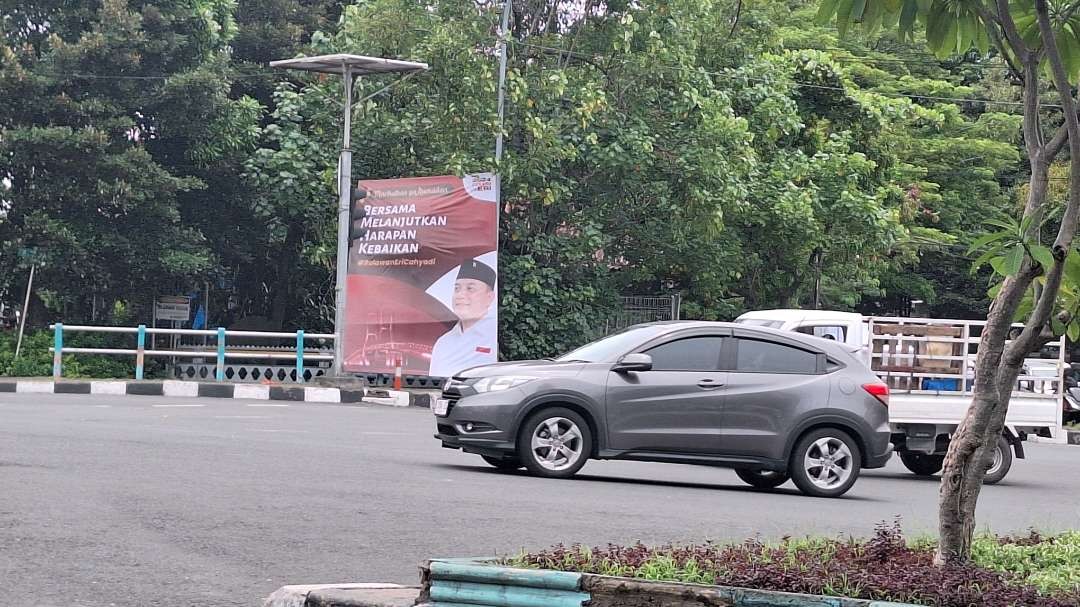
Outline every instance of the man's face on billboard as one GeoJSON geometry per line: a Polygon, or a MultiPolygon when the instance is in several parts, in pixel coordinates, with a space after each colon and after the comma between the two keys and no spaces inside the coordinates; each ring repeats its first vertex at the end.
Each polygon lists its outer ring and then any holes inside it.
{"type": "Polygon", "coordinates": [[[484,317],[495,297],[494,290],[482,281],[474,279],[457,279],[455,283],[453,301],[453,308],[456,315],[463,321],[475,321],[484,317]]]}

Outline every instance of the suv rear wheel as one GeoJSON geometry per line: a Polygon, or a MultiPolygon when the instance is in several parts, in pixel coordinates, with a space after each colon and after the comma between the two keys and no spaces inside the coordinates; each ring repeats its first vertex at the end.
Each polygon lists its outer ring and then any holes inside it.
{"type": "Polygon", "coordinates": [[[861,454],[855,441],[845,432],[832,428],[821,428],[805,434],[796,444],[789,463],[789,472],[795,485],[804,494],[817,497],[838,497],[844,494],[854,485],[861,469],[861,454]]]}
{"type": "Polygon", "coordinates": [[[549,478],[568,478],[574,475],[587,461],[592,451],[592,439],[588,425],[580,415],[569,409],[556,407],[542,410],[532,415],[523,423],[519,433],[517,447],[518,457],[531,474],[549,478]]]}

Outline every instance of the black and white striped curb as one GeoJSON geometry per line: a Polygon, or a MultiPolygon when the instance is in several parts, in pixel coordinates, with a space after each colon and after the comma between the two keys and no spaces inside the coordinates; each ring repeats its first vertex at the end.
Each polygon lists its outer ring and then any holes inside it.
{"type": "Polygon", "coordinates": [[[0,393],[122,395],[265,400],[319,403],[340,403],[345,404],[360,403],[407,407],[412,403],[421,406],[421,402],[411,396],[408,392],[378,389],[289,386],[180,381],[176,380],[154,381],[96,380],[0,380],[0,393]]]}

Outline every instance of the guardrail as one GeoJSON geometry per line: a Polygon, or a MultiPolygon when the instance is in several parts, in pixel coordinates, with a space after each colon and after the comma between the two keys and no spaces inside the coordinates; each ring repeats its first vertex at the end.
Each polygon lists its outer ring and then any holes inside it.
{"type": "Polygon", "coordinates": [[[64,354],[85,354],[135,356],[135,379],[142,380],[146,356],[158,356],[182,358],[216,358],[215,380],[225,381],[225,362],[228,358],[288,360],[295,359],[297,382],[303,383],[305,361],[333,361],[333,355],[316,351],[306,352],[305,340],[334,340],[334,334],[308,333],[302,330],[291,332],[232,331],[221,328],[213,330],[154,328],[143,325],[131,327],[83,326],[78,325],[66,326],[59,322],[48,327],[54,331],[53,360],[53,378],[62,378],[63,367],[62,358],[64,354]],[[64,347],[64,337],[66,332],[133,334],[137,337],[135,349],[64,347]],[[216,338],[215,350],[146,349],[146,335],[206,336],[216,338]],[[295,339],[295,347],[289,351],[227,350],[228,337],[295,339]]]}

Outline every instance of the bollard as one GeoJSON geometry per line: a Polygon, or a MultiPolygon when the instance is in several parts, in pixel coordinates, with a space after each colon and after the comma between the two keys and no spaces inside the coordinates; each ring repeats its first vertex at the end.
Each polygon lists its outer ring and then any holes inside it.
{"type": "Polygon", "coordinates": [[[146,325],[140,324],[138,325],[137,338],[137,352],[136,357],[135,380],[142,380],[144,377],[145,350],[146,325]]]}
{"type": "Polygon", "coordinates": [[[298,330],[296,336],[296,383],[304,383],[304,350],[305,346],[304,341],[304,330],[298,330]]]}
{"type": "Polygon", "coordinates": [[[225,378],[225,372],[224,368],[225,364],[225,355],[226,339],[225,328],[221,327],[217,327],[217,357],[216,380],[222,382],[225,378]]]}
{"type": "Polygon", "coordinates": [[[54,329],[54,345],[53,368],[53,377],[59,379],[62,375],[62,361],[63,339],[63,323],[56,323],[54,329]]]}
{"type": "Polygon", "coordinates": [[[402,359],[399,354],[396,358],[395,372],[393,382],[393,390],[401,390],[402,386],[402,359]]]}

